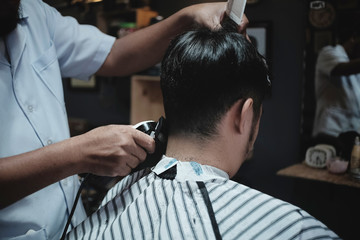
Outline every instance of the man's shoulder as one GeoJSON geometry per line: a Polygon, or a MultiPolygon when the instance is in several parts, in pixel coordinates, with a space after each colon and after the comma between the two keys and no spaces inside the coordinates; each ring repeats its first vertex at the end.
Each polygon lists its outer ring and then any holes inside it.
{"type": "Polygon", "coordinates": [[[234,238],[238,238],[241,236],[245,239],[271,239],[276,236],[284,236],[283,239],[288,239],[298,236],[300,237],[309,235],[327,235],[337,237],[327,227],[300,208],[290,203],[274,197],[262,192],[244,185],[229,180],[222,184],[214,182],[209,187],[209,194],[219,227],[221,234],[226,238],[229,236],[238,236],[234,238]],[[317,231],[312,231],[313,227],[317,231]],[[304,236],[303,231],[307,231],[304,236]]]}
{"type": "Polygon", "coordinates": [[[319,53],[319,57],[334,56],[341,56],[346,55],[345,49],[344,49],[342,45],[329,45],[322,48],[319,53]]]}
{"type": "Polygon", "coordinates": [[[19,14],[21,19],[27,19],[27,23],[30,25],[34,25],[35,24],[40,28],[48,27],[49,23],[51,27],[55,27],[53,22],[48,20],[52,19],[48,17],[51,16],[58,11],[54,8],[50,6],[41,0],[21,0],[20,5],[20,9],[19,14]]]}
{"type": "MultiPolygon", "coordinates": [[[[228,180],[223,183],[213,181],[213,185],[219,185],[217,187],[219,191],[223,191],[227,193],[227,194],[231,194],[234,198],[241,198],[262,199],[262,201],[272,202],[274,204],[279,204],[289,209],[291,209],[295,211],[298,211],[300,215],[301,209],[298,207],[286,201],[280,199],[258,190],[232,180],[228,180]]],[[[216,189],[216,186],[211,186],[213,187],[212,188],[216,189]]]]}
{"type": "Polygon", "coordinates": [[[43,1],[39,0],[21,0],[20,4],[21,8],[20,9],[20,14],[26,15],[37,15],[39,14],[39,10],[42,9],[45,3],[43,1]]]}

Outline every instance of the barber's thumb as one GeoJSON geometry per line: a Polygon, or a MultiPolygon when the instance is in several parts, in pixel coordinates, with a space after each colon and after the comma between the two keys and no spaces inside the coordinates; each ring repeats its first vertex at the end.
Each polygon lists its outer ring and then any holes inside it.
{"type": "Polygon", "coordinates": [[[149,153],[151,154],[155,152],[155,141],[153,138],[146,134],[140,131],[135,131],[134,138],[134,139],[136,143],[147,151],[147,153],[149,153]]]}

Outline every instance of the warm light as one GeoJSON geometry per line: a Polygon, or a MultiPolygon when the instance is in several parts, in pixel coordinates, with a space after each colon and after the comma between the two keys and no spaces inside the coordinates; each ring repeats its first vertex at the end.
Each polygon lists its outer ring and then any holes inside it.
{"type": "Polygon", "coordinates": [[[103,0],[85,0],[85,3],[93,3],[100,2],[103,0]]]}
{"type": "Polygon", "coordinates": [[[70,3],[72,4],[81,3],[87,3],[85,4],[100,2],[103,0],[74,0],[70,3]]]}

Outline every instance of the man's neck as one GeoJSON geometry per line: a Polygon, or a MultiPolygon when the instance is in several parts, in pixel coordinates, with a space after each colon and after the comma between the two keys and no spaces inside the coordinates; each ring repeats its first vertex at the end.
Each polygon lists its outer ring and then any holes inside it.
{"type": "Polygon", "coordinates": [[[233,152],[229,151],[226,146],[218,145],[224,142],[218,139],[216,140],[201,140],[194,138],[182,136],[172,137],[170,136],[168,140],[167,150],[165,156],[172,157],[180,161],[193,161],[199,163],[203,165],[207,165],[215,167],[224,171],[231,177],[232,176],[231,169],[229,162],[233,161],[233,152]]]}

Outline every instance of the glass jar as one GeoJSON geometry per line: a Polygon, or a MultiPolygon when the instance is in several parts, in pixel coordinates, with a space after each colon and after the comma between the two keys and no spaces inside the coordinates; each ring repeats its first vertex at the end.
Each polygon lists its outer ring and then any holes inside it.
{"type": "Polygon", "coordinates": [[[354,144],[351,155],[350,168],[350,173],[352,177],[360,181],[360,140],[358,136],[355,139],[354,144]]]}

